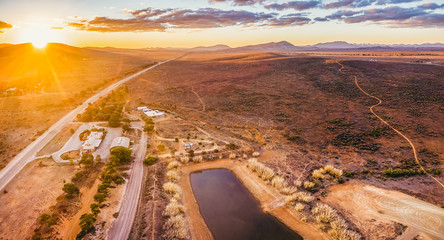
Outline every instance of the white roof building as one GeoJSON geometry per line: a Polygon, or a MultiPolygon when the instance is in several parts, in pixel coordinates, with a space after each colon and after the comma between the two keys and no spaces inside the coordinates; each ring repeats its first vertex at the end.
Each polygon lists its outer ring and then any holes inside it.
{"type": "Polygon", "coordinates": [[[83,143],[82,148],[85,151],[93,151],[97,148],[98,148],[101,142],[102,142],[103,132],[91,132],[86,141],[83,143]]]}
{"type": "Polygon", "coordinates": [[[124,147],[129,148],[130,144],[130,139],[126,137],[116,137],[118,138],[114,138],[111,144],[110,149],[114,148],[115,147],[124,147]]]}
{"type": "Polygon", "coordinates": [[[146,110],[148,111],[144,111],[144,114],[150,117],[155,117],[160,116],[165,114],[166,113],[156,110],[146,110]]]}
{"type": "Polygon", "coordinates": [[[160,116],[165,114],[165,113],[158,110],[153,110],[144,106],[142,107],[137,107],[138,112],[139,111],[143,111],[145,115],[147,115],[149,117],[155,117],[160,116]]]}

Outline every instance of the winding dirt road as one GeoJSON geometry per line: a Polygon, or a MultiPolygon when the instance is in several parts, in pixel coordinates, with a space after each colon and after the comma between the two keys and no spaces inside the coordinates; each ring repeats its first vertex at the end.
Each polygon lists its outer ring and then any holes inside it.
{"type": "Polygon", "coordinates": [[[161,65],[174,60],[183,56],[180,56],[158,63],[143,70],[129,76],[109,86],[87,100],[81,105],[70,112],[53,125],[43,134],[18,154],[14,158],[5,168],[0,171],[0,190],[4,188],[23,168],[27,163],[35,159],[37,152],[42,148],[65,126],[74,120],[78,114],[82,112],[87,108],[89,104],[95,102],[101,97],[108,94],[113,90],[130,80],[148,71],[161,65]]]}
{"type": "MultiPolygon", "coordinates": [[[[444,184],[430,174],[426,172],[425,168],[422,166],[417,156],[417,151],[415,146],[411,140],[401,132],[397,129],[395,128],[385,120],[373,111],[374,108],[382,103],[381,99],[368,93],[364,90],[362,89],[358,83],[358,78],[355,74],[350,76],[354,77],[355,84],[363,93],[372,98],[377,100],[379,102],[378,103],[371,106],[370,109],[371,113],[375,116],[382,122],[393,130],[406,140],[408,142],[412,149],[414,157],[416,162],[423,171],[431,178],[440,185],[443,189],[444,191],[444,184]]],[[[338,61],[335,62],[341,66],[340,70],[338,71],[344,74],[343,69],[345,68],[343,64],[338,61]]]]}

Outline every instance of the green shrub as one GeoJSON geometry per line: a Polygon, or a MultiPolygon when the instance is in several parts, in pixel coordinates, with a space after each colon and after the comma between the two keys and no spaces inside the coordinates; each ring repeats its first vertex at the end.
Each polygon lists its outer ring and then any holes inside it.
{"type": "Polygon", "coordinates": [[[156,156],[148,155],[144,160],[143,162],[144,164],[149,166],[154,164],[157,160],[157,157],[156,156]]]}

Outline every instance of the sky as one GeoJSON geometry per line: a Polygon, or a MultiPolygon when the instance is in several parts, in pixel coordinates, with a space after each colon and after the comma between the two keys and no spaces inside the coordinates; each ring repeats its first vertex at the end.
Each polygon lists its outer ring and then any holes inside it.
{"type": "Polygon", "coordinates": [[[85,46],[138,48],[153,47],[191,47],[203,45],[227,44],[232,47],[269,42],[287,41],[296,45],[309,45],[322,42],[345,41],[353,43],[402,44],[435,43],[444,43],[444,0],[265,0],[146,0],[5,0],[0,0],[0,43],[16,43],[30,42],[43,45],[47,42],[58,42],[81,47],[85,46]]]}

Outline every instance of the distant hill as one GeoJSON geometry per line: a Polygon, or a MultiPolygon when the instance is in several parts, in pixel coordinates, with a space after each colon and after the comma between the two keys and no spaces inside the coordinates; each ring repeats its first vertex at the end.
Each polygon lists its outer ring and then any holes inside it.
{"type": "Polygon", "coordinates": [[[218,44],[220,45],[208,46],[200,46],[190,49],[193,51],[217,51],[228,50],[232,48],[226,45],[218,44]]]}
{"type": "Polygon", "coordinates": [[[280,42],[274,42],[255,45],[250,45],[236,48],[232,49],[233,51],[244,52],[277,52],[296,51],[297,47],[290,43],[286,41],[282,41],[280,42]]]}
{"type": "Polygon", "coordinates": [[[425,51],[444,50],[444,44],[440,43],[412,44],[395,44],[391,45],[385,44],[356,44],[343,41],[338,41],[314,44],[315,45],[296,46],[286,41],[279,42],[273,42],[254,45],[250,45],[233,48],[225,45],[218,45],[207,47],[200,46],[195,48],[189,49],[187,50],[196,51],[214,51],[237,52],[284,52],[307,51],[425,51]]]}

